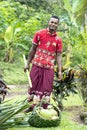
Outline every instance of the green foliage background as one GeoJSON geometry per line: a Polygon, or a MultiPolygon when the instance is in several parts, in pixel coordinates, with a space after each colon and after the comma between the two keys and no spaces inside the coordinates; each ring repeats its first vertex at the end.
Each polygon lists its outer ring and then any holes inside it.
{"type": "MultiPolygon", "coordinates": [[[[28,80],[26,74],[23,72],[24,64],[22,55],[25,54],[27,58],[27,56],[32,43],[32,39],[34,34],[36,31],[47,27],[47,25],[48,21],[52,14],[53,15],[58,15],[60,19],[60,23],[57,31],[60,36],[62,37],[63,43],[63,54],[62,52],[63,60],[63,67],[68,68],[74,68],[76,69],[78,65],[82,67],[82,70],[84,67],[84,71],[87,72],[87,19],[87,0],[34,0],[0,0],[0,79],[4,80],[7,84],[28,84],[28,80]]],[[[83,130],[87,129],[86,125],[78,125],[70,120],[71,114],[67,112],[63,111],[62,114],[62,123],[59,127],[55,128],[45,128],[48,130],[48,129],[59,130],[57,129],[66,130],[83,130]]],[[[78,105],[76,104],[83,105],[78,102],[78,100],[76,96],[74,99],[72,95],[70,102],[70,103],[64,100],[64,103],[70,105],[78,105]]],[[[37,128],[29,128],[31,127],[26,128],[25,126],[24,130],[31,129],[33,130],[37,128]]],[[[11,130],[18,130],[23,128],[11,128],[11,130]]],[[[84,86],[83,89],[82,88],[80,89],[84,90],[84,86]]],[[[84,99],[85,95],[83,98],[84,99]]]]}
{"type": "Polygon", "coordinates": [[[32,39],[34,34],[36,31],[47,27],[47,25],[48,21],[52,14],[53,15],[58,15],[60,19],[60,23],[58,29],[58,34],[62,37],[63,43],[63,55],[62,53],[63,59],[63,66],[65,66],[65,68],[71,67],[75,67],[79,64],[83,64],[87,69],[87,48],[87,20],[87,1],[85,0],[79,0],[75,1],[67,0],[57,0],[51,1],[53,0],[36,0],[38,1],[32,0],[1,0],[0,3],[0,56],[1,66],[0,70],[4,69],[3,70],[5,74],[5,69],[6,63],[2,63],[3,61],[7,62],[11,64],[18,64],[19,61],[19,65],[21,69],[22,67],[23,62],[22,55],[25,54],[27,58],[27,56],[32,43],[32,39]],[[7,33],[8,28],[12,29],[7,33]],[[22,60],[22,64],[20,64],[21,62],[22,60]],[[1,65],[4,64],[4,66],[1,65]]]}

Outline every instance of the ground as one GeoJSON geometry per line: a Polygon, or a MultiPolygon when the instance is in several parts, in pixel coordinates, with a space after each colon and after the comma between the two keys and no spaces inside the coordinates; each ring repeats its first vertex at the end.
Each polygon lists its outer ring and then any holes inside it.
{"type": "MultiPolygon", "coordinates": [[[[83,122],[80,118],[80,115],[83,110],[83,106],[67,106],[69,107],[64,107],[63,111],[66,111],[71,113],[72,115],[70,118],[70,120],[74,120],[73,121],[78,123],[79,124],[83,124],[83,122]]],[[[27,93],[28,85],[9,85],[7,86],[11,89],[10,90],[7,96],[6,97],[6,98],[10,98],[16,96],[23,95],[27,95],[27,93]]]]}
{"type": "Polygon", "coordinates": [[[68,112],[72,113],[73,117],[72,115],[71,120],[73,120],[73,121],[78,123],[79,124],[84,124],[82,120],[80,119],[80,115],[83,110],[83,107],[81,106],[71,106],[64,108],[64,111],[68,111],[68,112]]]}

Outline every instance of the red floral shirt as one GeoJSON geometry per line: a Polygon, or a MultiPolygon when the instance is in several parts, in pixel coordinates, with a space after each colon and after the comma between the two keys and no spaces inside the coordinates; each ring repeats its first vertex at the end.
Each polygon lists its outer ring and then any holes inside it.
{"type": "Polygon", "coordinates": [[[55,58],[57,52],[62,52],[62,40],[56,33],[56,31],[54,34],[50,34],[49,30],[48,29],[45,29],[41,30],[37,32],[36,33],[34,36],[33,41],[32,43],[37,45],[37,48],[36,53],[33,60],[32,59],[32,63],[36,65],[41,67],[53,69],[54,68],[54,64],[55,58]]]}

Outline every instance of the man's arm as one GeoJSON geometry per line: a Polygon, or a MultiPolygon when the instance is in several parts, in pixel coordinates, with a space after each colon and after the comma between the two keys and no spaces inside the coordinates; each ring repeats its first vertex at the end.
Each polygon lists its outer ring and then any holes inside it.
{"type": "Polygon", "coordinates": [[[32,60],[33,59],[36,52],[37,45],[33,44],[32,45],[32,46],[30,50],[28,55],[28,59],[26,67],[25,66],[24,71],[26,71],[26,69],[29,69],[30,64],[32,60]]]}
{"type": "Polygon", "coordinates": [[[61,80],[62,78],[62,56],[61,52],[58,52],[57,55],[57,59],[58,71],[58,79],[61,80]]]}

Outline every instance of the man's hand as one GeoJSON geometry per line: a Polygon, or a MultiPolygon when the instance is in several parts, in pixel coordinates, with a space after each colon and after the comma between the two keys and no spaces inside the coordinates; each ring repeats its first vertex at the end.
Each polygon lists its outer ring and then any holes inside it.
{"type": "Polygon", "coordinates": [[[29,71],[30,66],[28,64],[25,68],[24,66],[24,71],[25,73],[28,69],[29,71]]]}
{"type": "Polygon", "coordinates": [[[62,72],[58,72],[58,81],[61,81],[62,79],[62,72]]]}

